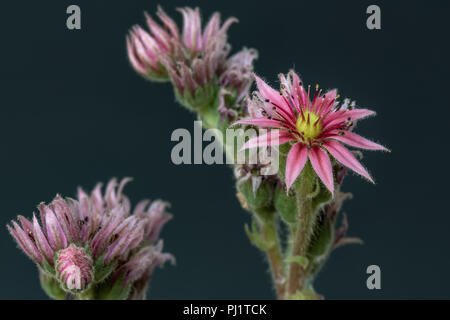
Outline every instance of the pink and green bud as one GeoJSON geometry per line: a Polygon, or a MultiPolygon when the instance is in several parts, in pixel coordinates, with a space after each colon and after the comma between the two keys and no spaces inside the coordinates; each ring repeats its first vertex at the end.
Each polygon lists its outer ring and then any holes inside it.
{"type": "Polygon", "coordinates": [[[94,275],[93,262],[91,257],[84,249],[72,244],[65,249],[59,251],[57,255],[56,266],[56,276],[60,281],[64,289],[70,292],[77,293],[86,290],[93,280],[94,275]]]}
{"type": "Polygon", "coordinates": [[[135,250],[157,243],[161,228],[172,216],[165,211],[168,204],[159,200],[152,203],[148,200],[141,201],[132,212],[129,199],[122,192],[126,183],[132,179],[122,179],[119,185],[114,178],[108,183],[104,195],[99,183],[90,194],[78,189],[78,199],[63,198],[58,195],[49,205],[39,204],[40,220],[33,214],[32,222],[22,216],[18,217],[20,224],[14,221],[7,228],[22,250],[38,265],[44,290],[52,297],[60,298],[56,284],[77,298],[96,297],[96,292],[114,271],[126,265],[138,267],[136,263],[128,263],[135,250]],[[78,296],[88,288],[92,287],[88,295],[78,296]]]}
{"type": "Polygon", "coordinates": [[[231,48],[227,41],[227,30],[232,23],[238,21],[234,18],[228,18],[221,27],[220,14],[216,12],[211,18],[202,33],[202,27],[200,13],[198,8],[183,8],[178,10],[183,14],[183,25],[182,40],[179,44],[179,48],[173,57],[167,57],[162,61],[167,70],[174,86],[176,95],[181,104],[192,110],[203,112],[217,104],[218,95],[221,89],[218,81],[222,74],[226,69],[227,57],[231,48]],[[188,53],[186,57],[184,51],[188,53]]]}
{"type": "Polygon", "coordinates": [[[258,52],[254,49],[250,49],[244,48],[239,52],[230,57],[227,61],[225,70],[221,75],[219,79],[219,84],[222,89],[219,95],[219,101],[218,110],[222,117],[231,122],[246,115],[247,108],[246,107],[247,100],[250,89],[253,82],[253,62],[258,56],[258,52]]]}
{"type": "Polygon", "coordinates": [[[174,21],[166,15],[164,11],[159,6],[157,15],[163,23],[163,28],[159,25],[147,14],[145,14],[149,30],[148,32],[138,26],[134,26],[127,37],[127,51],[130,63],[137,72],[150,80],[159,81],[163,81],[168,80],[167,72],[161,62],[161,57],[165,55],[172,55],[179,40],[179,33],[174,21]]]}
{"type": "Polygon", "coordinates": [[[165,28],[160,27],[150,16],[146,15],[150,34],[139,27],[134,28],[127,40],[128,54],[132,65],[137,72],[151,79],[158,79],[162,74],[169,77],[174,87],[176,96],[180,103],[189,109],[200,113],[205,118],[215,118],[207,121],[211,128],[225,117],[229,120],[237,118],[238,114],[245,110],[243,103],[248,94],[252,80],[253,61],[257,56],[257,52],[252,49],[245,49],[229,58],[231,47],[227,40],[227,31],[232,23],[237,22],[237,18],[229,18],[222,24],[219,12],[214,13],[203,29],[202,22],[199,9],[186,7],[178,9],[184,19],[181,33],[174,21],[166,15],[160,7],[157,13],[165,28]]]}

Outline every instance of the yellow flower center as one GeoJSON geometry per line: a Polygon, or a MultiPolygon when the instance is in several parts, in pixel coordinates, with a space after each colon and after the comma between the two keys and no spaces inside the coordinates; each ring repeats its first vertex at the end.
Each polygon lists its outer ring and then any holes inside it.
{"type": "Polygon", "coordinates": [[[321,133],[322,127],[321,121],[319,116],[313,112],[309,111],[303,111],[303,115],[304,116],[300,115],[296,123],[296,127],[298,131],[304,138],[309,139],[313,139],[317,137],[321,133]]]}

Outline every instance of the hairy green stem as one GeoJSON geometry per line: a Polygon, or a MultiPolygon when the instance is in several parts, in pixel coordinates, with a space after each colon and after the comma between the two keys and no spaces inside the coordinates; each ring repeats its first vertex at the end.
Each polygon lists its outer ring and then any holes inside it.
{"type": "Polygon", "coordinates": [[[285,294],[285,290],[286,278],[280,242],[276,224],[276,216],[272,215],[271,217],[263,220],[258,218],[258,221],[262,236],[266,243],[270,243],[271,244],[265,252],[269,263],[273,282],[275,287],[278,299],[283,299],[285,294]]]}
{"type": "MultiPolygon", "coordinates": [[[[304,167],[299,180],[296,184],[296,194],[299,224],[293,235],[291,254],[292,257],[307,257],[307,253],[311,238],[313,234],[314,226],[316,218],[313,210],[311,193],[313,194],[315,186],[315,179],[313,171],[309,164],[304,167]]],[[[299,291],[301,292],[304,288],[305,281],[307,277],[307,266],[306,268],[302,266],[297,262],[291,262],[289,270],[288,288],[287,289],[288,296],[293,296],[299,291]]]]}

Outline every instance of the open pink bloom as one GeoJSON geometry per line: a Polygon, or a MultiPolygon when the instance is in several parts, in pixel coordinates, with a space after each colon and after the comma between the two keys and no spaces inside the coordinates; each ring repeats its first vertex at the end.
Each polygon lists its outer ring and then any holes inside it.
{"type": "Polygon", "coordinates": [[[287,75],[280,74],[281,90],[277,91],[269,86],[259,77],[255,76],[258,88],[248,106],[249,112],[252,118],[240,120],[234,124],[245,124],[268,128],[277,128],[268,133],[251,139],[244,145],[243,149],[254,147],[281,144],[288,142],[294,143],[287,156],[285,177],[288,190],[306,165],[308,158],[317,175],[330,192],[334,194],[334,184],[332,167],[329,154],[340,163],[373,182],[368,172],[355,157],[343,144],[363,149],[376,150],[388,150],[384,147],[352,132],[355,121],[375,114],[375,112],[367,109],[357,109],[346,99],[343,103],[337,102],[338,96],[335,89],[324,93],[316,86],[311,101],[310,96],[310,86],[305,90],[299,77],[292,69],[287,75]]]}

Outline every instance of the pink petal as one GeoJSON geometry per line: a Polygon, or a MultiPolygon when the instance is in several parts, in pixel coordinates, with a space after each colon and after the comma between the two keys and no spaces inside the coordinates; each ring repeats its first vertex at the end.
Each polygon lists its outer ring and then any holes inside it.
{"type": "Polygon", "coordinates": [[[222,26],[218,32],[218,34],[223,35],[225,34],[231,25],[231,24],[239,22],[238,21],[238,19],[234,17],[230,17],[224,22],[222,26]]]}
{"type": "Polygon", "coordinates": [[[12,221],[13,227],[15,228],[11,228],[8,224],[7,227],[10,233],[22,249],[31,259],[40,264],[42,264],[43,260],[42,254],[41,254],[33,241],[27,233],[14,221],[12,221]]]}
{"type": "Polygon", "coordinates": [[[179,8],[178,11],[182,13],[183,17],[183,41],[185,45],[190,51],[195,52],[201,49],[202,44],[201,31],[201,21],[198,7],[194,10],[188,7],[185,8],[179,8]]]}
{"type": "Polygon", "coordinates": [[[333,90],[330,90],[324,95],[325,99],[329,100],[333,100],[336,99],[337,94],[337,90],[335,89],[331,89],[333,90]]]}
{"type": "Polygon", "coordinates": [[[381,145],[371,141],[358,135],[354,133],[349,131],[345,131],[343,136],[339,136],[341,135],[335,135],[328,138],[331,138],[340,141],[348,145],[359,148],[363,149],[374,150],[378,150],[389,151],[389,150],[381,145]]]}
{"type": "Polygon", "coordinates": [[[254,137],[250,139],[242,146],[241,150],[257,147],[263,147],[276,145],[280,145],[295,139],[288,131],[273,130],[265,134],[254,137]]]}
{"type": "Polygon", "coordinates": [[[33,213],[33,223],[34,235],[37,245],[42,253],[43,253],[47,260],[50,264],[53,264],[54,254],[54,252],[50,246],[41,228],[35,215],[33,213]]]}
{"type": "Polygon", "coordinates": [[[189,48],[191,47],[191,39],[192,27],[191,29],[192,22],[190,22],[190,15],[188,12],[185,8],[179,8],[177,9],[183,16],[183,27],[182,36],[184,44],[189,48]]]}
{"type": "Polygon", "coordinates": [[[267,127],[280,128],[284,127],[280,124],[280,121],[276,120],[268,119],[263,117],[261,118],[256,118],[246,119],[240,120],[234,123],[233,126],[239,124],[245,124],[257,126],[262,127],[267,127]]]}
{"type": "Polygon", "coordinates": [[[325,147],[335,159],[345,166],[349,168],[366,178],[373,183],[374,182],[366,170],[348,149],[343,146],[338,142],[330,140],[324,143],[325,147]]]}
{"type": "Polygon", "coordinates": [[[327,113],[332,107],[335,103],[334,101],[335,101],[337,94],[337,90],[335,89],[329,91],[323,96],[321,104],[317,113],[321,115],[323,115],[327,113]]]}
{"type": "Polygon", "coordinates": [[[127,35],[126,42],[128,57],[129,59],[131,64],[137,72],[144,74],[146,73],[146,69],[139,59],[136,55],[136,53],[134,49],[134,47],[129,37],[127,35]]]}
{"type": "Polygon", "coordinates": [[[366,109],[356,109],[352,110],[343,110],[335,112],[326,117],[323,122],[324,129],[326,129],[334,125],[347,121],[352,121],[364,118],[376,114],[374,111],[366,109]]]}
{"type": "Polygon", "coordinates": [[[296,143],[291,149],[288,154],[286,164],[286,182],[287,190],[289,190],[291,186],[298,176],[304,167],[307,160],[308,150],[306,146],[301,143],[296,143]]]}
{"type": "Polygon", "coordinates": [[[106,223],[99,232],[97,232],[90,244],[92,251],[92,256],[97,257],[103,253],[105,248],[108,244],[108,240],[113,234],[117,229],[124,219],[125,214],[122,208],[118,206],[111,211],[110,216],[106,223]]]}
{"type": "Polygon", "coordinates": [[[218,31],[219,31],[220,25],[220,14],[216,12],[213,15],[210,19],[205,28],[203,34],[203,41],[206,45],[207,44],[209,40],[216,36],[218,31]]]}
{"type": "Polygon", "coordinates": [[[162,8],[163,7],[158,6],[157,14],[160,19],[170,32],[173,37],[178,40],[179,38],[179,31],[177,26],[175,22],[166,14],[162,8]]]}
{"type": "Polygon", "coordinates": [[[140,200],[142,201],[138,202],[133,211],[133,215],[139,215],[144,213],[147,207],[150,202],[150,200],[146,199],[144,200],[140,200]]]}
{"type": "Polygon", "coordinates": [[[309,158],[312,166],[316,173],[320,179],[333,195],[334,191],[334,182],[332,169],[330,160],[328,154],[319,147],[316,146],[309,150],[309,158]]]}
{"type": "Polygon", "coordinates": [[[302,82],[300,78],[294,70],[290,70],[288,74],[292,79],[292,86],[293,86],[291,94],[294,96],[294,100],[298,105],[295,106],[298,112],[300,112],[300,107],[301,105],[303,109],[310,102],[309,98],[306,93],[302,84],[302,82]]]}
{"type": "Polygon", "coordinates": [[[293,111],[289,105],[288,105],[280,94],[280,92],[272,88],[263,81],[262,79],[255,75],[255,77],[258,89],[264,99],[268,99],[270,102],[274,103],[277,107],[282,109],[286,114],[292,115],[293,111]]]}
{"type": "Polygon", "coordinates": [[[107,253],[105,257],[105,262],[107,262],[123,253],[123,250],[129,248],[130,243],[137,237],[142,239],[143,235],[143,228],[142,224],[138,224],[137,220],[134,216],[130,216],[120,224],[114,233],[118,235],[116,239],[109,245],[107,253]]]}
{"type": "Polygon", "coordinates": [[[21,223],[22,227],[25,232],[29,232],[33,230],[33,228],[32,224],[29,220],[24,217],[20,215],[19,214],[18,219],[21,223]]]}
{"type": "Polygon", "coordinates": [[[72,238],[75,223],[72,221],[72,216],[68,207],[62,198],[58,194],[50,205],[50,207],[53,211],[64,233],[67,237],[69,242],[75,241],[75,238],[72,238]]]}
{"type": "Polygon", "coordinates": [[[144,61],[155,63],[157,60],[157,53],[160,51],[159,46],[155,39],[147,32],[139,26],[135,26],[133,30],[135,35],[133,43],[136,49],[136,52],[140,58],[144,61]]]}
{"type": "Polygon", "coordinates": [[[45,230],[51,247],[55,250],[63,249],[67,247],[67,239],[65,234],[56,216],[52,210],[48,206],[44,206],[43,209],[45,211],[46,223],[45,230]]]}
{"type": "Polygon", "coordinates": [[[170,44],[171,39],[168,33],[155,22],[151,17],[151,16],[146,13],[143,14],[145,15],[147,22],[148,26],[152,33],[152,34],[157,41],[159,45],[159,49],[165,53],[169,52],[170,50],[171,42],[170,44]]]}

